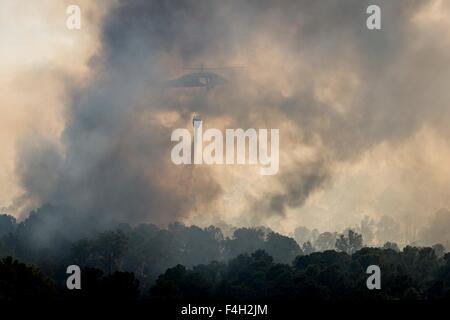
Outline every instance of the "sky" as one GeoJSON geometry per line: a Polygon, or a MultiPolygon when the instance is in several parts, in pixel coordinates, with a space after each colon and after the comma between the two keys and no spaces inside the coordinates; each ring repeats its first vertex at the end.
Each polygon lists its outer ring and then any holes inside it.
{"type": "Polygon", "coordinates": [[[402,225],[402,241],[449,241],[450,217],[446,208],[450,208],[450,154],[448,122],[450,118],[450,2],[438,0],[408,1],[309,1],[141,1],[106,1],[2,0],[0,14],[0,112],[1,116],[0,137],[0,209],[23,220],[32,209],[47,203],[76,209],[81,216],[128,223],[150,222],[162,225],[177,221],[204,226],[221,222],[241,226],[264,225],[287,235],[300,225],[321,230],[341,230],[360,223],[365,215],[377,220],[384,216],[392,217],[402,225]],[[176,166],[170,160],[170,133],[177,128],[191,128],[192,115],[201,114],[204,128],[280,128],[280,172],[274,176],[260,176],[258,166],[176,166]],[[201,66],[241,66],[245,68],[222,71],[231,84],[208,91],[202,89],[161,89],[163,82],[186,73],[183,67],[201,66]],[[81,9],[81,30],[66,29],[66,7],[76,3],[81,9]],[[366,9],[372,3],[381,7],[381,30],[368,30],[366,9]]]}

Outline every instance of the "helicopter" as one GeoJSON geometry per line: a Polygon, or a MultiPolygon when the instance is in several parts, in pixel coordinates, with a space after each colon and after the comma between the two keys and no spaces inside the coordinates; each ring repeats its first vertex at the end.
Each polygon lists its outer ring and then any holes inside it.
{"type": "Polygon", "coordinates": [[[205,68],[203,64],[198,68],[183,68],[186,70],[195,70],[198,72],[189,73],[175,79],[166,82],[166,87],[178,88],[187,87],[204,87],[207,91],[212,89],[217,86],[229,84],[229,80],[223,76],[210,71],[213,70],[222,70],[236,68],[242,68],[238,66],[234,67],[205,68]]]}

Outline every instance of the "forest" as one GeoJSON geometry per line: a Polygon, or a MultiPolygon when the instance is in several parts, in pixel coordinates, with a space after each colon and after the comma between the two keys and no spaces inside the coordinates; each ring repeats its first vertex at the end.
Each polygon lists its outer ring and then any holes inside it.
{"type": "Polygon", "coordinates": [[[298,227],[290,238],[264,227],[254,228],[237,228],[226,225],[203,228],[175,223],[163,228],[150,224],[129,225],[118,224],[103,228],[90,223],[91,228],[75,228],[54,220],[60,208],[45,206],[33,212],[22,222],[7,214],[0,215],[0,301],[44,300],[73,301],[189,301],[288,301],[302,299],[321,301],[364,300],[435,300],[450,299],[450,255],[442,244],[425,247],[406,245],[401,250],[395,242],[387,242],[382,246],[365,246],[362,228],[349,229],[342,233],[312,231],[304,227],[298,227]],[[66,286],[66,267],[74,264],[82,268],[82,290],[68,290],[66,286]],[[382,271],[382,290],[368,290],[366,286],[366,267],[377,264],[382,271]]]}

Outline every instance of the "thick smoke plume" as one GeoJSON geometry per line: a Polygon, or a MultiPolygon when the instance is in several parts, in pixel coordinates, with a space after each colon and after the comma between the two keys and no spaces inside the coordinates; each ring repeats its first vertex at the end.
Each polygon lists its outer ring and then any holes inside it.
{"type": "MultiPolygon", "coordinates": [[[[104,17],[101,28],[101,51],[89,62],[95,76],[87,84],[73,89],[64,114],[65,122],[61,148],[47,143],[24,143],[17,167],[21,182],[28,195],[40,202],[76,208],[88,217],[112,221],[168,223],[177,220],[196,221],[232,218],[244,224],[278,222],[284,219],[292,219],[312,196],[333,186],[334,177],[346,167],[356,165],[373,152],[389,155],[424,131],[430,139],[448,134],[447,126],[450,73],[446,66],[450,63],[448,31],[436,35],[446,20],[434,20],[433,9],[437,4],[441,10],[449,10],[448,5],[431,1],[365,1],[355,0],[335,1],[157,1],[118,1],[104,17]],[[170,162],[170,132],[177,127],[189,127],[193,113],[201,114],[206,126],[221,128],[280,128],[280,173],[274,177],[253,176],[244,168],[201,167],[177,167],[170,162]],[[226,72],[232,84],[209,91],[193,89],[163,89],[161,83],[182,73],[182,66],[198,66],[203,63],[208,66],[243,65],[243,70],[226,72]],[[371,31],[366,28],[366,9],[369,4],[379,4],[382,9],[382,31],[371,31]]],[[[437,208],[429,206],[427,214],[437,208]]]]}

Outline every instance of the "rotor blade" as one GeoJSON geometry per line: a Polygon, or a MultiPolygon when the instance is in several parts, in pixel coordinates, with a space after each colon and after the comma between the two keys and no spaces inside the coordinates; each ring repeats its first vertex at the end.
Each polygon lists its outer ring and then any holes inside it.
{"type": "Polygon", "coordinates": [[[219,70],[230,69],[245,68],[245,66],[227,66],[223,67],[202,67],[204,68],[198,67],[185,67],[181,69],[188,70],[219,70]]]}

